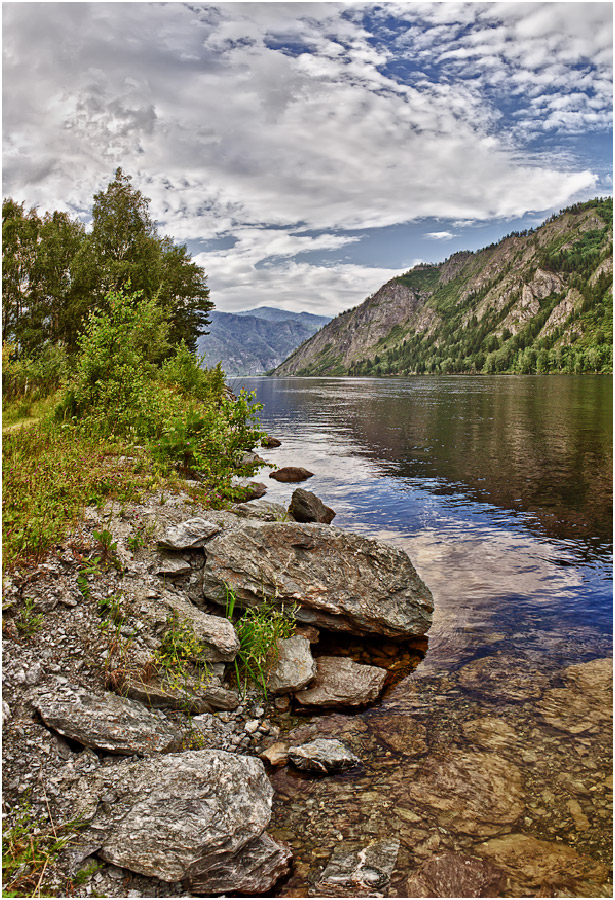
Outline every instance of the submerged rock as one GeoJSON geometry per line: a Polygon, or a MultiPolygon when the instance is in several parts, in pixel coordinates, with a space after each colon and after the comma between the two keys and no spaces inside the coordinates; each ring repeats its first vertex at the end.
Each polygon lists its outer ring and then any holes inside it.
{"type": "Polygon", "coordinates": [[[140,703],[108,693],[96,696],[77,687],[59,696],[45,696],[33,703],[45,724],[59,733],[88,747],[112,753],[130,755],[163,752],[173,747],[178,739],[178,733],[162,714],[150,711],[140,703]]]}
{"type": "Polygon", "coordinates": [[[324,707],[347,706],[360,706],[377,699],[384,685],[387,674],[386,670],[377,667],[358,664],[345,657],[319,657],[316,661],[317,670],[315,679],[309,687],[295,694],[296,699],[303,705],[324,707]]]}
{"type": "Polygon", "coordinates": [[[562,674],[567,687],[547,690],[537,705],[538,712],[547,723],[561,730],[574,734],[593,732],[601,728],[610,727],[613,707],[612,696],[613,659],[605,658],[567,667],[562,674]]]}
{"type": "Polygon", "coordinates": [[[292,635],[291,637],[278,641],[278,657],[267,678],[267,690],[272,694],[288,693],[296,691],[304,687],[314,679],[316,672],[316,663],[311,655],[309,638],[298,635],[292,635]]]}
{"type": "Polygon", "coordinates": [[[343,743],[335,739],[318,738],[310,742],[297,746],[291,746],[288,750],[288,758],[296,767],[302,770],[327,774],[332,772],[343,771],[360,763],[360,759],[353,754],[343,743]]]}
{"type": "Polygon", "coordinates": [[[447,850],[436,854],[424,863],[418,871],[411,875],[406,884],[406,897],[411,898],[485,898],[499,896],[505,880],[504,873],[489,862],[469,856],[461,852],[447,850]]]}
{"type": "Polygon", "coordinates": [[[328,525],[309,523],[259,523],[249,521],[238,523],[212,539],[206,548],[206,563],[203,572],[203,591],[205,598],[224,605],[226,601],[226,584],[234,591],[239,605],[259,607],[264,597],[271,597],[278,606],[298,604],[295,615],[298,621],[330,629],[361,634],[381,634],[398,638],[424,634],[430,626],[433,608],[432,594],[418,576],[407,553],[377,541],[368,539],[328,525]]]}
{"type": "Polygon", "coordinates": [[[228,862],[203,875],[190,879],[190,889],[194,894],[209,896],[231,891],[249,895],[265,893],[283,876],[289,872],[292,858],[292,850],[288,844],[276,840],[266,833],[247,844],[228,862]]]}
{"type": "Polygon", "coordinates": [[[441,827],[472,835],[494,835],[513,825],[522,814],[525,806],[523,777],[518,767],[492,753],[464,752],[454,750],[442,756],[428,756],[418,774],[407,788],[408,797],[415,802],[417,807],[427,807],[432,813],[441,827]]]}
{"type": "Polygon", "coordinates": [[[492,839],[475,847],[476,852],[494,863],[508,875],[510,896],[550,896],[599,897],[612,896],[601,887],[608,878],[608,868],[603,863],[581,854],[566,844],[543,841],[532,836],[516,833],[492,839]],[[558,892],[564,890],[564,895],[558,892]]]}
{"type": "Polygon", "coordinates": [[[546,677],[541,672],[534,669],[529,662],[523,659],[499,652],[476,659],[462,667],[458,673],[458,680],[461,686],[470,691],[486,698],[511,702],[519,702],[539,697],[546,682],[546,677]]]}
{"type": "Polygon", "coordinates": [[[309,896],[344,897],[385,896],[383,892],[388,885],[398,857],[400,843],[396,838],[387,840],[374,841],[362,848],[352,849],[341,847],[335,849],[328,864],[319,881],[309,892],[309,896]]]}
{"type": "Polygon", "coordinates": [[[229,863],[248,844],[262,835],[270,820],[273,792],[262,763],[256,759],[213,750],[203,750],[172,754],[106,771],[95,780],[105,779],[106,802],[98,804],[89,831],[99,842],[99,855],[105,862],[166,881],[177,881],[187,878],[194,879],[229,863]]]}
{"type": "Polygon", "coordinates": [[[168,529],[158,541],[159,546],[174,550],[183,550],[203,547],[208,539],[220,531],[220,526],[202,517],[194,517],[168,529]]]}
{"type": "Polygon", "coordinates": [[[334,518],[336,514],[333,509],[327,506],[313,493],[301,488],[296,488],[292,495],[291,502],[288,512],[297,522],[313,522],[330,524],[334,518]]]}
{"type": "Polygon", "coordinates": [[[303,481],[313,477],[313,474],[304,468],[300,467],[284,467],[270,473],[269,477],[274,480],[284,483],[290,483],[303,481]]]}
{"type": "Polygon", "coordinates": [[[391,749],[406,756],[421,756],[427,752],[426,735],[426,728],[412,716],[395,714],[387,710],[387,715],[369,716],[368,722],[370,730],[374,732],[378,740],[391,749]]]}

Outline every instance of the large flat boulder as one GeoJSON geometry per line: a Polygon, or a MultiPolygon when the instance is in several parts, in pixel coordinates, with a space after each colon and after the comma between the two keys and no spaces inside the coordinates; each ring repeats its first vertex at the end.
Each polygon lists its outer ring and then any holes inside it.
{"type": "Polygon", "coordinates": [[[377,667],[356,663],[347,657],[319,657],[316,661],[317,669],[315,678],[309,687],[296,693],[295,696],[299,703],[306,706],[332,707],[361,706],[376,700],[383,688],[387,674],[386,670],[377,667]]]}
{"type": "Polygon", "coordinates": [[[258,607],[265,597],[286,608],[296,603],[296,620],[330,629],[360,634],[381,634],[395,638],[424,634],[432,622],[433,596],[417,574],[406,552],[329,525],[310,523],[270,523],[245,520],[214,537],[206,546],[206,562],[203,572],[203,593],[205,598],[223,605],[226,601],[226,584],[233,590],[239,605],[258,607]]]}
{"type": "Polygon", "coordinates": [[[141,874],[169,882],[197,878],[229,864],[246,845],[261,837],[270,820],[273,791],[260,760],[214,750],[205,750],[172,754],[115,768],[97,777],[98,790],[104,790],[104,802],[97,804],[95,814],[89,824],[89,833],[99,840],[98,854],[105,861],[141,874]]]}
{"type": "Polygon", "coordinates": [[[107,693],[95,695],[78,687],[58,695],[47,695],[38,699],[34,705],[46,725],[63,735],[88,747],[115,754],[131,755],[135,754],[144,755],[169,750],[178,741],[179,735],[163,714],[148,709],[139,702],[107,693]]]}

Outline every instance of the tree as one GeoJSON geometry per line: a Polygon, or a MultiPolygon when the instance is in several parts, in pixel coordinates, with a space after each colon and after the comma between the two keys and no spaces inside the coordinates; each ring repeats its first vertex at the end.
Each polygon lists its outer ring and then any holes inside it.
{"type": "Polygon", "coordinates": [[[25,212],[24,206],[8,198],[3,201],[3,225],[2,229],[3,249],[3,266],[2,277],[3,299],[3,315],[2,330],[3,342],[8,341],[15,343],[17,356],[29,350],[27,334],[32,311],[32,283],[41,223],[35,209],[25,212]]]}
{"type": "Polygon", "coordinates": [[[149,199],[130,185],[131,179],[118,168],[114,179],[105,190],[95,194],[92,215],[92,229],[73,262],[74,288],[72,305],[76,327],[71,341],[75,343],[80,325],[92,308],[104,308],[106,294],[129,286],[131,291],[141,292],[145,299],[155,299],[165,310],[169,320],[171,346],[177,346],[183,339],[191,350],[196,350],[197,339],[209,322],[208,313],[212,306],[203,269],[191,261],[185,245],[175,245],[170,237],[160,237],[149,213],[149,199]]]}

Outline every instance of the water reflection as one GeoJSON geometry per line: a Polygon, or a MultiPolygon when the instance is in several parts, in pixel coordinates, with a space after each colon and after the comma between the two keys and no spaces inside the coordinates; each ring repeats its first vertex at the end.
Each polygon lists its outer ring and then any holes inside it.
{"type": "MultiPolygon", "coordinates": [[[[363,761],[358,771],[324,779],[300,775],[287,766],[271,774],[276,791],[272,834],[293,844],[294,874],[275,888],[275,896],[348,896],[319,888],[324,868],[338,848],[362,848],[372,840],[398,838],[401,845],[390,884],[381,896],[447,896],[415,891],[425,869],[443,851],[491,861],[509,878],[497,896],[611,896],[607,868],[610,846],[609,801],[605,795],[610,767],[608,676],[611,629],[610,596],[611,382],[604,378],[421,378],[417,379],[245,379],[265,404],[263,423],[284,444],[264,454],[276,465],[303,465],[315,474],[305,485],[339,513],[333,523],[404,548],[434,595],[435,611],[424,660],[400,682],[395,678],[378,705],[357,715],[326,715],[307,722],[287,719],[291,744],[322,735],[340,736],[363,761]]],[[[267,479],[268,499],[288,505],[293,487],[267,479]]]]}

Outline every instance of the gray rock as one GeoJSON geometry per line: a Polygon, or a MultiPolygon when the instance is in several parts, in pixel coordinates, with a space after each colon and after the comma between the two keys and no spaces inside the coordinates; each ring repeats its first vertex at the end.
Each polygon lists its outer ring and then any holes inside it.
{"type": "Polygon", "coordinates": [[[359,706],[376,700],[383,688],[387,673],[385,669],[356,663],[345,657],[320,657],[316,660],[317,668],[316,678],[309,687],[295,694],[296,699],[303,705],[325,707],[350,706],[359,706]]]}
{"type": "Polygon", "coordinates": [[[400,842],[396,839],[373,841],[364,848],[354,849],[339,847],[334,851],[320,881],[309,892],[310,896],[342,897],[387,896],[383,892],[388,885],[399,854],[400,842]]]}
{"type": "Polygon", "coordinates": [[[261,894],[269,890],[279,879],[290,871],[290,863],[292,859],[292,852],[288,844],[275,840],[265,833],[248,844],[230,861],[205,875],[190,879],[190,888],[193,893],[207,896],[229,892],[240,892],[248,895],[261,894]]]}
{"type": "Polygon", "coordinates": [[[205,750],[171,754],[105,771],[97,775],[98,788],[108,800],[95,806],[95,812],[90,821],[89,834],[98,839],[98,855],[105,861],[126,869],[169,882],[196,878],[229,863],[243,847],[262,835],[270,820],[273,791],[260,760],[219,751],[205,750]]]}
{"type": "Polygon", "coordinates": [[[266,461],[259,455],[255,452],[249,451],[243,454],[240,464],[242,466],[256,466],[267,465],[266,461]]]}
{"type": "Polygon", "coordinates": [[[146,599],[135,615],[135,624],[146,625],[161,636],[169,626],[169,617],[174,616],[182,623],[188,622],[195,634],[205,646],[197,658],[212,663],[233,661],[239,649],[239,639],[231,622],[223,616],[215,616],[207,614],[193,605],[190,601],[179,595],[166,591],[159,597],[146,599]]]}
{"type": "Polygon", "coordinates": [[[254,518],[272,522],[279,521],[287,521],[289,518],[289,514],[283,506],[269,501],[261,500],[257,500],[238,504],[233,507],[233,511],[242,518],[254,518]]]}
{"type": "Polygon", "coordinates": [[[128,677],[124,683],[123,690],[126,695],[151,707],[163,709],[175,709],[186,710],[196,715],[210,712],[215,709],[223,709],[228,710],[235,709],[239,704],[239,698],[234,692],[224,689],[215,677],[205,685],[186,679],[181,687],[173,687],[157,678],[145,682],[135,677],[128,677]]]}
{"type": "Polygon", "coordinates": [[[424,634],[432,623],[433,599],[429,590],[420,579],[406,553],[379,542],[327,525],[311,523],[260,523],[252,520],[236,524],[211,540],[206,548],[206,563],[203,572],[203,593],[206,598],[222,605],[226,603],[226,585],[232,588],[240,606],[260,606],[264,596],[275,598],[275,604],[288,607],[297,602],[295,616],[298,621],[357,634],[383,634],[394,638],[424,634]]]}
{"type": "Polygon", "coordinates": [[[168,555],[165,555],[160,558],[155,574],[166,577],[178,577],[190,573],[192,570],[191,564],[180,557],[168,555]]]}
{"type": "Polygon", "coordinates": [[[270,473],[269,477],[274,480],[284,483],[291,483],[303,481],[313,476],[313,474],[304,468],[300,467],[284,467],[270,473]]]}
{"type": "Polygon", "coordinates": [[[296,691],[306,686],[314,679],[316,672],[316,664],[311,653],[309,640],[305,637],[298,635],[292,635],[292,637],[278,641],[278,657],[267,678],[267,689],[272,694],[288,693],[296,691]]]}
{"type": "Polygon", "coordinates": [[[260,499],[266,494],[267,488],[265,484],[252,481],[242,486],[248,491],[244,498],[244,502],[248,502],[260,499]]]}
{"type": "Polygon", "coordinates": [[[220,526],[202,517],[194,517],[168,529],[158,541],[159,546],[170,549],[177,550],[193,549],[203,547],[206,541],[220,531],[220,526]]]}
{"type": "Polygon", "coordinates": [[[288,756],[291,762],[298,768],[302,770],[327,774],[333,772],[346,770],[360,763],[360,759],[353,754],[343,743],[335,739],[318,738],[310,742],[297,746],[288,747],[288,756]]]}
{"type": "Polygon", "coordinates": [[[108,693],[93,695],[76,687],[70,694],[44,697],[33,703],[45,724],[67,737],[77,741],[87,747],[94,748],[117,754],[146,754],[160,752],[170,749],[178,739],[178,734],[162,714],[149,711],[140,703],[108,693]]]}
{"type": "Polygon", "coordinates": [[[291,502],[288,512],[297,522],[313,522],[329,524],[331,523],[336,514],[333,509],[327,506],[313,493],[301,488],[296,488],[292,495],[291,502]]]}
{"type": "Polygon", "coordinates": [[[280,446],[282,442],[278,439],[274,437],[270,436],[266,436],[261,439],[261,445],[266,448],[276,448],[280,446]]]}

